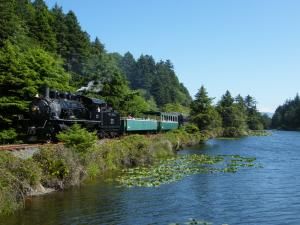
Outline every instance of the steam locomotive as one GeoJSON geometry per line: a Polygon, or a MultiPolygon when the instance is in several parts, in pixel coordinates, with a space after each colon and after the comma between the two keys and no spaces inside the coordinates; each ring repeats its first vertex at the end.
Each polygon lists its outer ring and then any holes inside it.
{"type": "Polygon", "coordinates": [[[25,127],[27,128],[28,141],[32,142],[37,141],[43,141],[50,142],[55,141],[56,134],[66,129],[76,123],[90,131],[96,131],[98,136],[101,138],[108,137],[113,137],[128,133],[144,133],[164,131],[176,129],[182,124],[183,118],[181,114],[177,113],[153,112],[148,112],[146,118],[134,118],[130,117],[122,118],[118,112],[116,111],[104,101],[99,99],[87,97],[82,95],[77,95],[66,93],[62,93],[55,91],[51,91],[47,87],[44,96],[40,97],[38,96],[31,102],[29,110],[29,118],[25,127]]]}

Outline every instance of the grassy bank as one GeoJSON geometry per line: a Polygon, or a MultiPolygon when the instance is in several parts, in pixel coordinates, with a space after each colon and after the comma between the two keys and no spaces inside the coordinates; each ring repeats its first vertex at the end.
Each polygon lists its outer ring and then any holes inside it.
{"type": "Polygon", "coordinates": [[[162,134],[152,135],[147,136],[141,135],[135,135],[125,136],[119,139],[97,140],[95,133],[90,133],[79,127],[75,126],[67,132],[59,135],[59,138],[64,141],[64,145],[55,145],[41,149],[31,157],[27,159],[22,159],[15,156],[9,152],[0,152],[0,214],[9,214],[24,206],[25,197],[39,192],[43,192],[43,188],[52,188],[57,190],[61,190],[71,186],[78,185],[85,179],[91,177],[95,177],[107,171],[116,170],[152,164],[158,160],[175,155],[175,152],[185,145],[193,145],[205,140],[205,136],[198,133],[194,133],[191,128],[182,129],[162,134]]]}

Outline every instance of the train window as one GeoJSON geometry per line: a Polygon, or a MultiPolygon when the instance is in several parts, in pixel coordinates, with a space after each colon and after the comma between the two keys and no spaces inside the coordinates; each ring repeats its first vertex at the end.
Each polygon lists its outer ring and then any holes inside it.
{"type": "Polygon", "coordinates": [[[112,117],[110,120],[110,124],[112,125],[116,122],[115,121],[112,117]]]}

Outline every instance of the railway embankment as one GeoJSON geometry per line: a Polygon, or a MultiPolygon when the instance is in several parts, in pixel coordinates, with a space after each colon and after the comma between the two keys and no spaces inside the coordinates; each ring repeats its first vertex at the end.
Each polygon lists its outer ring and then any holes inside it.
{"type": "Polygon", "coordinates": [[[59,134],[59,138],[64,144],[49,145],[27,150],[14,152],[4,151],[0,151],[0,214],[9,214],[20,208],[24,207],[26,198],[31,196],[43,194],[51,192],[55,190],[63,190],[72,186],[79,185],[88,178],[95,178],[108,171],[118,170],[131,167],[148,165],[153,163],[157,160],[174,155],[181,148],[186,145],[194,145],[207,139],[205,135],[193,131],[193,129],[181,129],[161,134],[151,135],[130,135],[115,139],[107,139],[99,141],[94,133],[90,133],[77,126],[73,126],[68,132],[59,134]]]}

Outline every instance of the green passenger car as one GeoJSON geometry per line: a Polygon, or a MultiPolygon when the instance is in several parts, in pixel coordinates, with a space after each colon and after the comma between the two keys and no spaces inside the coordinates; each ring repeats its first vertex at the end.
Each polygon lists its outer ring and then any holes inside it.
{"type": "Polygon", "coordinates": [[[158,129],[158,122],[157,120],[147,119],[137,119],[127,118],[123,118],[121,121],[121,123],[122,131],[127,133],[128,132],[156,132],[158,129]]]}
{"type": "Polygon", "coordinates": [[[180,118],[179,120],[180,114],[178,113],[154,112],[149,112],[144,114],[147,119],[143,118],[122,118],[121,121],[121,132],[124,133],[152,133],[171,130],[178,129],[180,125],[180,118]]]}
{"type": "Polygon", "coordinates": [[[170,130],[177,129],[179,128],[178,113],[172,113],[160,112],[159,115],[159,131],[165,131],[170,130]]]}

